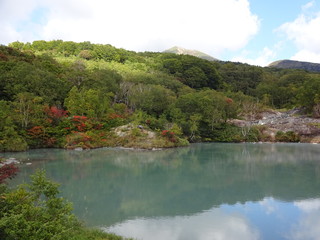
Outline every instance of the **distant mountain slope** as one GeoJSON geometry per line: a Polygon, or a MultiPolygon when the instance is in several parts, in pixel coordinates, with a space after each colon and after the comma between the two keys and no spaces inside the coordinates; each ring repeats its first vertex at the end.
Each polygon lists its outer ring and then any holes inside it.
{"type": "Polygon", "coordinates": [[[276,61],[270,64],[269,63],[269,67],[279,68],[286,69],[300,69],[313,72],[320,72],[320,64],[318,63],[304,62],[300,61],[286,60],[279,60],[281,61],[276,61]]]}
{"type": "Polygon", "coordinates": [[[195,50],[191,50],[176,46],[174,47],[173,47],[164,51],[166,53],[170,53],[181,54],[190,55],[207,60],[212,61],[218,61],[220,60],[209,55],[199,51],[195,50]]]}

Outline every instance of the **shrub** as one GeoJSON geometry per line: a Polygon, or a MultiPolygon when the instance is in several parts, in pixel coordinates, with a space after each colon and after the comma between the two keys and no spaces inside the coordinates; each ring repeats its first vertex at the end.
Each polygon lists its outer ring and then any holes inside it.
{"type": "Polygon", "coordinates": [[[300,140],[300,139],[299,135],[292,131],[285,132],[279,131],[277,132],[275,137],[276,141],[281,142],[299,142],[300,140]]]}
{"type": "MultiPolygon", "coordinates": [[[[0,164],[0,184],[5,183],[6,180],[8,179],[12,179],[17,173],[19,169],[18,168],[14,163],[10,163],[12,164],[4,164],[1,166],[0,164]]],[[[0,161],[1,163],[1,158],[0,161]]]]}
{"type": "Polygon", "coordinates": [[[62,198],[58,197],[58,184],[52,182],[47,179],[46,178],[44,171],[39,171],[31,177],[32,181],[30,185],[22,186],[15,190],[8,193],[4,193],[1,197],[0,214],[0,239],[12,240],[19,239],[37,240],[48,239],[55,239],[57,240],[68,239],[72,232],[81,226],[73,214],[70,212],[72,211],[71,204],[67,202],[62,198]]]}
{"type": "Polygon", "coordinates": [[[162,136],[166,138],[170,141],[172,142],[176,142],[177,141],[175,135],[175,133],[171,131],[167,130],[163,130],[161,133],[162,136]]]}
{"type": "Polygon", "coordinates": [[[2,139],[0,139],[0,151],[24,151],[28,149],[28,145],[24,138],[19,135],[15,130],[13,127],[5,127],[3,132],[2,135],[2,139]]]}
{"type": "Polygon", "coordinates": [[[81,132],[74,132],[66,136],[66,148],[70,148],[72,149],[77,147],[81,147],[87,149],[87,148],[91,148],[91,144],[92,138],[85,133],[81,132]]]}
{"type": "Polygon", "coordinates": [[[21,239],[36,240],[42,240],[46,239],[55,240],[121,240],[124,238],[97,230],[84,228],[72,213],[71,203],[58,196],[59,195],[58,184],[47,179],[44,171],[37,171],[31,178],[31,184],[18,186],[18,188],[11,191],[7,189],[0,191],[0,239],[11,240],[21,239]]]}
{"type": "Polygon", "coordinates": [[[246,128],[244,132],[244,129],[239,127],[229,124],[222,123],[224,124],[216,124],[216,125],[213,129],[209,128],[206,126],[202,126],[201,131],[201,137],[207,141],[220,142],[254,142],[259,141],[260,137],[260,132],[257,128],[253,127],[246,128]]]}

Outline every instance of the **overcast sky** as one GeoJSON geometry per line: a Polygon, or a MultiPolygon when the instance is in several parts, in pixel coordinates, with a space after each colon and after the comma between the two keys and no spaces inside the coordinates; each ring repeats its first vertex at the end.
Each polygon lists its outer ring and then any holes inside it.
{"type": "Polygon", "coordinates": [[[110,44],[114,46],[136,51],[162,51],[174,46],[180,46],[185,48],[199,50],[222,60],[246,62],[251,64],[264,66],[275,60],[288,59],[316,62],[320,63],[320,0],[185,0],[42,0],[0,0],[0,44],[7,44],[14,41],[29,42],[36,40],[52,40],[59,39],[78,42],[87,41],[94,43],[110,44]]]}

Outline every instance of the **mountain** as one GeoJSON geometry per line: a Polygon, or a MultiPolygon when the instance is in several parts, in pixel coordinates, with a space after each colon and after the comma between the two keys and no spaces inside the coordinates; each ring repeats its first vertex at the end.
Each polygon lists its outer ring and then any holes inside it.
{"type": "Polygon", "coordinates": [[[220,61],[220,60],[202,52],[195,50],[191,50],[176,46],[174,47],[173,47],[164,51],[166,53],[182,54],[186,55],[190,55],[207,60],[212,61],[220,61]]]}
{"type": "Polygon", "coordinates": [[[288,60],[279,60],[281,61],[276,61],[271,63],[268,67],[278,68],[287,69],[300,69],[312,72],[320,72],[320,64],[318,63],[304,62],[300,61],[288,60]]]}

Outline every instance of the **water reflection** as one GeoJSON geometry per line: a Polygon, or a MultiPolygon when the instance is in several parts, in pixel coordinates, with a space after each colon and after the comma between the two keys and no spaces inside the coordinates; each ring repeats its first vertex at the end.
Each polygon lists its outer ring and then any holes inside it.
{"type": "Polygon", "coordinates": [[[294,202],[294,205],[298,207],[301,211],[301,216],[297,223],[293,227],[290,233],[290,239],[297,240],[316,240],[320,239],[320,199],[314,199],[310,200],[304,200],[296,202],[294,202]]]}
{"type": "Polygon", "coordinates": [[[284,202],[279,201],[273,198],[266,198],[261,201],[255,202],[238,203],[234,205],[223,205],[218,208],[213,208],[207,211],[190,216],[181,216],[161,218],[138,218],[124,221],[102,229],[127,237],[132,237],[145,240],[153,239],[188,240],[218,239],[222,240],[237,239],[244,239],[249,240],[253,239],[302,240],[315,240],[320,239],[320,232],[319,228],[320,220],[320,199],[304,200],[292,203],[284,202]]]}
{"type": "Polygon", "coordinates": [[[162,218],[140,219],[128,220],[124,222],[105,229],[107,231],[116,233],[128,237],[133,237],[137,239],[147,239],[160,240],[164,239],[177,240],[207,240],[218,239],[222,240],[237,239],[242,239],[251,240],[260,239],[258,230],[248,221],[244,215],[233,213],[227,213],[219,209],[214,208],[205,212],[191,216],[180,216],[168,218],[162,218]]]}
{"type": "MultiPolygon", "coordinates": [[[[30,166],[22,166],[20,175],[13,184],[26,180],[28,176],[38,168],[45,168],[49,177],[63,184],[61,188],[64,196],[74,203],[75,213],[91,226],[112,226],[113,229],[127,232],[133,225],[138,235],[146,229],[159,228],[163,234],[175,236],[166,239],[189,239],[198,239],[193,236],[206,231],[206,236],[223,236],[233,239],[230,234],[247,236],[242,239],[303,239],[315,239],[311,236],[319,236],[316,230],[309,229],[311,220],[315,222],[319,220],[316,200],[304,200],[306,199],[320,199],[320,149],[318,145],[298,144],[195,144],[187,148],[171,149],[160,151],[137,151],[118,149],[99,149],[81,152],[52,149],[33,150],[23,153],[6,153],[4,157],[14,157],[25,162],[33,162],[30,166]],[[302,206],[312,209],[309,216],[302,206]],[[196,224],[194,219],[201,222],[202,217],[204,219],[200,225],[196,224]],[[275,235],[275,228],[283,234],[275,235]],[[237,226],[241,226],[241,232],[236,231],[237,226]],[[229,228],[226,233],[218,231],[229,228]],[[180,235],[187,232],[189,236],[180,235]],[[222,227],[225,222],[227,227],[222,227]],[[224,220],[219,222],[219,218],[224,220]],[[203,223],[207,220],[208,224],[203,223]]],[[[207,239],[203,235],[200,239],[207,239]]]]}

